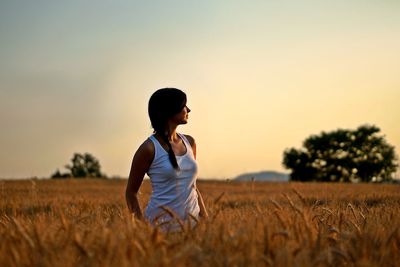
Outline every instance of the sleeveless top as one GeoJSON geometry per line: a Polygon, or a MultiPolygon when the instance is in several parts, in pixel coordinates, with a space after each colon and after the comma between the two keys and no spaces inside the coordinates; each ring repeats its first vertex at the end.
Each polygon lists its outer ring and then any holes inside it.
{"type": "Polygon", "coordinates": [[[183,134],[177,133],[182,140],[186,148],[186,153],[181,156],[176,156],[179,170],[174,169],[169,159],[168,152],[164,149],[156,138],[153,135],[148,138],[153,142],[155,150],[153,161],[147,173],[150,178],[152,186],[152,194],[148,204],[145,210],[145,218],[150,221],[153,225],[164,225],[169,224],[168,230],[179,230],[178,218],[182,222],[192,221],[191,216],[198,218],[200,209],[198,203],[198,197],[196,189],[196,181],[198,169],[190,143],[183,134]],[[173,212],[168,212],[166,209],[173,212]]]}

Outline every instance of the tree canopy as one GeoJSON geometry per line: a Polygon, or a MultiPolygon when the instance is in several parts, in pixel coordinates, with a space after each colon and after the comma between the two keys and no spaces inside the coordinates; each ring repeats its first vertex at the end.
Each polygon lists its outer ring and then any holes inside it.
{"type": "Polygon", "coordinates": [[[392,179],[392,174],[396,172],[397,166],[397,160],[394,147],[387,143],[384,136],[379,134],[380,129],[373,125],[363,125],[354,130],[340,129],[329,132],[323,132],[318,135],[312,135],[305,140],[301,149],[290,148],[284,151],[283,164],[286,168],[291,170],[291,180],[296,181],[352,182],[359,181],[365,182],[376,181],[387,181],[392,179]]]}
{"type": "Polygon", "coordinates": [[[64,167],[70,172],[62,173],[58,170],[50,177],[55,178],[66,178],[70,177],[81,178],[105,178],[106,176],[101,172],[101,168],[100,163],[94,156],[88,153],[82,154],[78,153],[74,153],[74,154],[71,160],[71,164],[68,164],[64,167]]]}

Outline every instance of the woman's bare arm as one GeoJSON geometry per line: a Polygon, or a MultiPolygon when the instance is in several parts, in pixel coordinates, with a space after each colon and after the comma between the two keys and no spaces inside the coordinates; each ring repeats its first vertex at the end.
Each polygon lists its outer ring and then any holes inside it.
{"type": "Polygon", "coordinates": [[[201,194],[199,190],[196,185],[196,189],[198,196],[198,201],[200,209],[199,216],[203,218],[208,218],[208,213],[205,207],[205,205],[201,194]]]}
{"type": "Polygon", "coordinates": [[[131,168],[127,185],[126,190],[126,201],[129,209],[135,217],[139,219],[143,219],[142,211],[139,203],[137,194],[142,183],[145,174],[148,170],[153,160],[154,156],[154,146],[152,142],[148,139],[139,147],[134,156],[132,162],[131,168]]]}

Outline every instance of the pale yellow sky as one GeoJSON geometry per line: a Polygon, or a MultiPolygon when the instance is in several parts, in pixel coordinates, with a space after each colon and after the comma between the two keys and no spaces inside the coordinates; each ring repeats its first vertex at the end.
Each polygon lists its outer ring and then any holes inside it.
{"type": "Polygon", "coordinates": [[[188,94],[188,103],[192,110],[189,123],[177,130],[195,136],[198,146],[199,176],[209,178],[231,178],[244,172],[267,170],[284,171],[281,164],[284,148],[300,147],[303,140],[310,135],[339,128],[355,128],[364,123],[376,124],[399,155],[400,139],[399,113],[400,85],[400,19],[398,15],[400,5],[392,1],[340,1],[333,3],[321,1],[257,1],[250,3],[243,1],[205,1],[201,3],[173,1],[167,5],[161,1],[156,3],[123,2],[111,3],[100,1],[97,6],[75,2],[56,4],[49,1],[43,1],[38,4],[0,4],[0,35],[4,44],[0,49],[0,56],[5,59],[0,64],[0,147],[0,177],[45,177],[68,162],[74,152],[89,152],[97,157],[108,175],[127,176],[134,151],[151,132],[147,114],[147,100],[157,88],[169,86],[183,89],[188,94]]]}

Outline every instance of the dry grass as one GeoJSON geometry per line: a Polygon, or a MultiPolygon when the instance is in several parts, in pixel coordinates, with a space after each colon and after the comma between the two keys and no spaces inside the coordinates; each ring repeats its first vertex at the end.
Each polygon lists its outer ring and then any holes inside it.
{"type": "MultiPolygon", "coordinates": [[[[88,180],[0,181],[0,266],[169,266],[385,266],[400,266],[400,185],[341,184],[259,183],[198,182],[211,216],[208,221],[202,221],[193,231],[186,228],[179,234],[165,234],[138,221],[132,221],[127,211],[124,199],[125,181],[88,180]]],[[[150,185],[146,180],[142,188],[141,201],[144,208],[150,194],[150,185]]]]}

